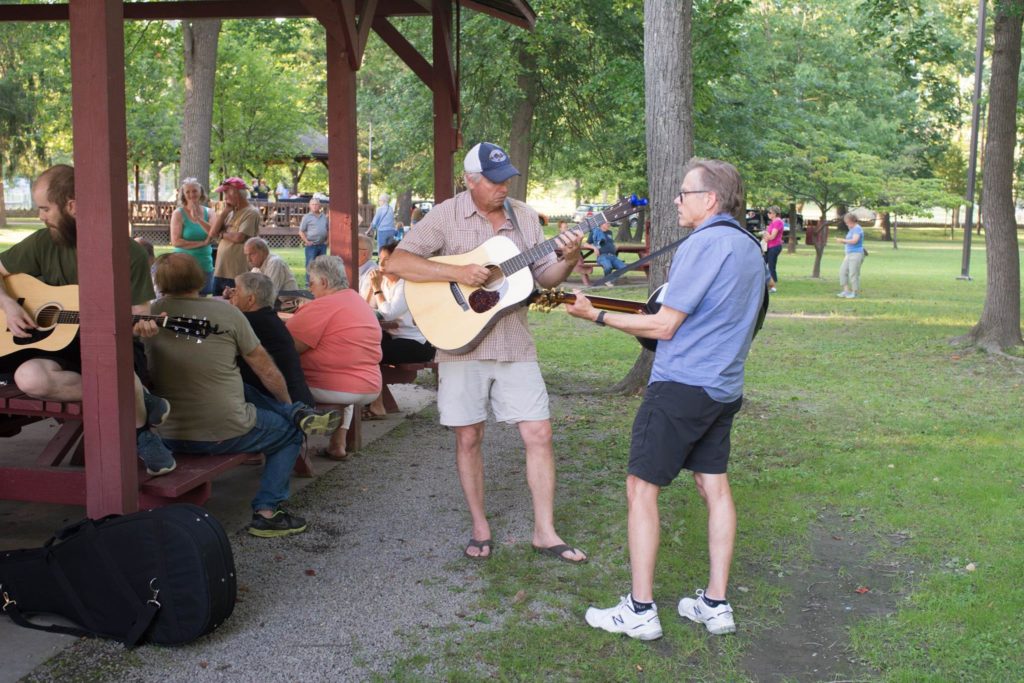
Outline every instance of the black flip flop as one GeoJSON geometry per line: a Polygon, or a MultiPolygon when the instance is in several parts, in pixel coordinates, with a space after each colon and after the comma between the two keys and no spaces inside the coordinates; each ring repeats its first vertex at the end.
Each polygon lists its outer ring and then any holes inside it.
{"type": "Polygon", "coordinates": [[[493,554],[494,548],[492,539],[487,539],[482,541],[471,538],[464,552],[464,556],[475,561],[480,561],[489,560],[493,554]],[[482,552],[486,548],[489,552],[485,555],[480,554],[476,555],[469,554],[467,550],[471,547],[475,548],[482,552]]]}
{"type": "Polygon", "coordinates": [[[589,558],[585,556],[581,560],[576,560],[565,557],[564,553],[571,551],[583,553],[578,549],[566,544],[560,544],[555,546],[545,547],[533,546],[534,550],[539,554],[554,557],[563,562],[574,565],[587,563],[589,558]]]}

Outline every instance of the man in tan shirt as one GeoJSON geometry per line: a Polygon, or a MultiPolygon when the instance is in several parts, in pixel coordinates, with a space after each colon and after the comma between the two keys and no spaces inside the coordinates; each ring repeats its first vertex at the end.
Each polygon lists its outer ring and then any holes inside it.
{"type": "Polygon", "coordinates": [[[210,234],[211,239],[220,237],[214,270],[214,293],[222,296],[225,288],[234,286],[234,278],[250,269],[244,250],[244,244],[249,238],[257,236],[260,228],[261,218],[258,210],[248,202],[248,186],[240,177],[230,177],[213,190],[224,194],[224,208],[212,221],[210,234]]]}
{"type": "MultiPolygon", "coordinates": [[[[457,354],[438,350],[439,374],[438,404],[441,424],[454,428],[456,436],[456,460],[459,477],[472,519],[472,536],[463,554],[476,561],[490,558],[494,545],[484,506],[482,442],[489,403],[497,420],[517,425],[526,449],[527,481],[532,494],[534,515],[533,546],[537,551],[570,563],[586,562],[587,554],[566,544],[554,529],[555,468],[546,388],[538,366],[536,350],[527,325],[525,306],[499,319],[481,341],[468,352],[457,354]]],[[[467,190],[435,207],[399,244],[388,264],[387,272],[410,281],[456,281],[475,288],[485,283],[490,273],[485,266],[445,264],[428,260],[428,256],[461,254],[472,250],[496,234],[510,238],[522,252],[544,241],[536,212],[520,201],[511,201],[518,229],[504,209],[509,179],[519,174],[501,147],[482,142],[471,149],[464,161],[467,190]]],[[[557,238],[562,258],[550,253],[529,266],[535,279],[542,287],[553,287],[564,281],[578,260],[582,234],[568,231],[557,238]]]]}

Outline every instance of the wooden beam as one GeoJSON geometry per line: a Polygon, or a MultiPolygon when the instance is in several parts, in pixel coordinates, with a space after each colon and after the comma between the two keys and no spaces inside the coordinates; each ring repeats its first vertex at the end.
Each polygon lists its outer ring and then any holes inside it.
{"type": "Polygon", "coordinates": [[[127,188],[123,17],[121,0],[71,0],[69,10],[76,209],[79,237],[77,244],[78,276],[80,289],[83,414],[86,466],[87,515],[94,517],[136,511],[138,498],[137,455],[134,421],[134,388],[130,287],[127,188]]]}
{"type": "Polygon", "coordinates": [[[433,73],[431,65],[401,33],[385,18],[378,15],[373,21],[373,29],[378,35],[403,61],[420,79],[429,89],[432,85],[433,73]]]}
{"type": "Polygon", "coordinates": [[[343,44],[346,40],[342,17],[338,9],[338,5],[328,0],[300,0],[301,4],[323,25],[327,34],[343,44]]]}
{"type": "MultiPolygon", "coordinates": [[[[315,18],[316,14],[306,6],[302,0],[177,0],[165,2],[142,2],[124,3],[124,19],[141,20],[169,20],[214,18],[231,19],[254,18],[315,18]]],[[[9,21],[37,22],[42,21],[68,21],[68,4],[22,5],[10,5],[0,4],[0,22],[9,21]]],[[[429,9],[425,9],[413,0],[378,0],[377,13],[389,16],[429,16],[429,9]]]]}
{"type": "Polygon", "coordinates": [[[458,0],[459,4],[470,9],[501,19],[507,22],[525,29],[530,30],[534,28],[536,21],[536,15],[529,5],[521,0],[511,0],[512,2],[520,12],[522,16],[518,16],[472,0],[458,0]]]}
{"type": "Polygon", "coordinates": [[[357,61],[361,64],[368,38],[369,32],[377,12],[378,0],[364,0],[359,15],[359,20],[357,32],[357,61]]]}
{"type": "Polygon", "coordinates": [[[356,26],[354,0],[335,0],[338,5],[341,17],[342,27],[344,34],[344,50],[350,67],[354,71],[359,70],[361,54],[358,43],[358,35],[356,26]]]}
{"type": "MultiPolygon", "coordinates": [[[[329,204],[329,253],[343,258],[351,289],[359,290],[358,244],[359,228],[357,118],[356,95],[357,86],[355,71],[349,62],[343,45],[329,35],[326,42],[328,153],[330,164],[328,168],[328,189],[331,200],[329,204]]],[[[348,435],[354,451],[361,446],[360,412],[355,410],[348,435]]]]}
{"type": "Polygon", "coordinates": [[[454,111],[453,102],[457,97],[451,57],[451,46],[448,41],[451,33],[451,0],[432,0],[433,44],[433,75],[431,85],[433,96],[434,120],[433,124],[434,140],[434,201],[439,203],[453,196],[453,182],[454,178],[453,155],[455,149],[456,131],[454,127],[454,111]]]}

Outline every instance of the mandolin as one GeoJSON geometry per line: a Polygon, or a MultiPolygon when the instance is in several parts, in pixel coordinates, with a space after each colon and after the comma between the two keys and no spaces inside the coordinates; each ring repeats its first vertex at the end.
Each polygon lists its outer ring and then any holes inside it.
{"type": "MultiPolygon", "coordinates": [[[[6,314],[0,309],[0,357],[26,350],[56,351],[64,348],[73,341],[78,332],[80,323],[78,307],[79,289],[78,285],[50,286],[29,275],[16,274],[4,277],[4,285],[8,294],[26,310],[37,326],[28,337],[15,337],[7,327],[6,314]]],[[[173,332],[177,335],[199,343],[209,335],[218,333],[217,327],[204,318],[142,315],[133,315],[133,323],[143,320],[154,320],[159,327],[173,332]]]]}

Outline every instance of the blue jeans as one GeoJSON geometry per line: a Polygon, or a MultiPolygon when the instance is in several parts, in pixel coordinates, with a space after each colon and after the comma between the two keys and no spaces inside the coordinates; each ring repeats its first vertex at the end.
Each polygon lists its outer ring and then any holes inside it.
{"type": "Polygon", "coordinates": [[[256,422],[249,432],[240,436],[221,441],[200,441],[164,439],[164,443],[174,452],[205,454],[238,453],[263,453],[266,459],[259,490],[251,503],[254,510],[272,510],[289,497],[290,476],[303,442],[303,435],[293,423],[290,417],[294,407],[279,403],[246,386],[246,400],[256,406],[256,422]]]}
{"type": "Polygon", "coordinates": [[[602,267],[606,276],[610,274],[614,271],[625,267],[626,266],[625,262],[620,259],[614,254],[600,254],[596,259],[597,263],[602,267]]]}
{"type": "Polygon", "coordinates": [[[229,287],[234,288],[235,286],[235,280],[232,278],[227,278],[214,276],[213,281],[213,296],[222,296],[225,288],[229,287]]]}
{"type": "Polygon", "coordinates": [[[327,244],[318,244],[316,245],[309,245],[304,247],[305,255],[305,264],[307,272],[306,277],[306,284],[308,289],[309,283],[309,276],[308,271],[310,262],[319,256],[327,254],[327,244]]]}
{"type": "Polygon", "coordinates": [[[204,285],[200,293],[201,296],[211,296],[214,292],[214,280],[213,271],[204,272],[206,280],[204,285]]]}
{"type": "Polygon", "coordinates": [[[378,231],[377,234],[378,254],[380,248],[390,241],[394,239],[396,234],[396,230],[392,229],[388,229],[386,230],[378,231]]]}
{"type": "Polygon", "coordinates": [[[778,258],[782,250],[782,244],[768,248],[765,254],[765,259],[768,265],[770,274],[774,282],[778,283],[779,279],[776,270],[778,258]]]}

